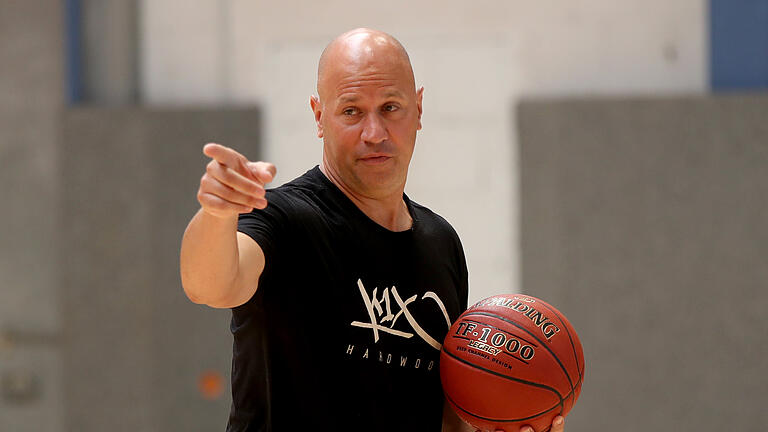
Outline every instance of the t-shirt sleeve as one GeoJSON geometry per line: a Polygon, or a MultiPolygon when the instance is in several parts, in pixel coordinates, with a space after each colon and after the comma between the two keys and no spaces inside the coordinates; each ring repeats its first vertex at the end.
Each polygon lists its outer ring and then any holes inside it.
{"type": "Polygon", "coordinates": [[[265,209],[254,209],[252,212],[240,214],[238,218],[238,231],[247,235],[259,244],[266,258],[266,265],[268,266],[277,253],[278,247],[284,236],[287,231],[288,219],[288,201],[284,195],[274,190],[267,190],[266,197],[268,204],[265,209]]]}
{"type": "Polygon", "coordinates": [[[446,237],[449,242],[445,244],[448,249],[453,251],[451,262],[454,274],[454,278],[456,285],[457,296],[460,309],[459,313],[463,313],[468,307],[469,286],[468,273],[468,269],[465,254],[462,243],[455,229],[444,219],[438,216],[441,223],[446,231],[446,237]]]}
{"type": "Polygon", "coordinates": [[[458,289],[458,296],[460,304],[461,312],[465,311],[468,306],[468,297],[469,291],[468,270],[464,251],[461,243],[457,236],[456,238],[458,250],[458,255],[460,282],[458,289]]]}

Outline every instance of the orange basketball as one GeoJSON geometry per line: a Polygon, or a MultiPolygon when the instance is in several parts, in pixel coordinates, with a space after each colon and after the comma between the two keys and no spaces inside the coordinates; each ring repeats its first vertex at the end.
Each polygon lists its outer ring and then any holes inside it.
{"type": "Polygon", "coordinates": [[[452,326],[445,339],[440,356],[440,374],[446,399],[462,419],[481,430],[517,432],[522,425],[529,424],[538,432],[547,431],[556,415],[567,415],[579,396],[584,375],[584,358],[581,344],[573,327],[557,309],[538,298],[521,294],[495,295],[480,301],[463,313],[452,326]]]}

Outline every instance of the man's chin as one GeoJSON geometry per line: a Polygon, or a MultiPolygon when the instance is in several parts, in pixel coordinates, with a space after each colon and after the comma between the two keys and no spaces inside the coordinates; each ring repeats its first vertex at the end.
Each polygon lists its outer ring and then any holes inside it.
{"type": "Polygon", "coordinates": [[[386,196],[392,193],[396,192],[400,189],[404,188],[405,179],[398,173],[392,170],[381,170],[375,169],[364,172],[358,172],[357,177],[360,183],[361,188],[367,190],[371,195],[382,196],[386,196]]]}

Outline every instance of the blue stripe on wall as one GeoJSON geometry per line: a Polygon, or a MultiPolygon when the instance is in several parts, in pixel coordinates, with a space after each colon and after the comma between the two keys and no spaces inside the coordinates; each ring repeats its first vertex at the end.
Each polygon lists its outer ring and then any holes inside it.
{"type": "Polygon", "coordinates": [[[716,90],[768,89],[768,0],[710,0],[710,69],[711,89],[716,90]]]}

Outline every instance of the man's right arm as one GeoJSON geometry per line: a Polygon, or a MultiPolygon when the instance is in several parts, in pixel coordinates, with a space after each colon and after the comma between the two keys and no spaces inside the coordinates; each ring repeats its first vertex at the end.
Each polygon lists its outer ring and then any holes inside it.
{"type": "Polygon", "coordinates": [[[259,278],[264,267],[265,259],[262,249],[253,239],[237,231],[238,214],[266,207],[264,183],[271,181],[275,173],[274,165],[262,162],[250,162],[243,156],[231,149],[217,144],[209,144],[204,147],[204,153],[212,159],[206,168],[206,172],[201,179],[198,197],[201,207],[189,223],[183,237],[180,260],[181,278],[185,293],[193,302],[219,308],[229,308],[238,306],[249,300],[257,288],[259,278]]]}

